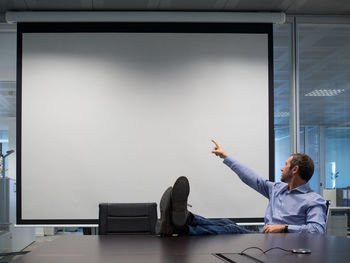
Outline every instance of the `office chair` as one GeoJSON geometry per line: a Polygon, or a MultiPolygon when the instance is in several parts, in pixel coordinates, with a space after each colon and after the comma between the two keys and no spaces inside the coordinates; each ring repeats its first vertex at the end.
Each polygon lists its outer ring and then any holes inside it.
{"type": "Polygon", "coordinates": [[[326,200],[326,230],[325,230],[327,234],[328,217],[329,219],[330,210],[330,206],[332,202],[330,201],[332,200],[326,200]]]}
{"type": "Polygon", "coordinates": [[[99,206],[99,235],[122,234],[155,234],[155,226],[157,219],[157,203],[100,203],[99,206]]]}

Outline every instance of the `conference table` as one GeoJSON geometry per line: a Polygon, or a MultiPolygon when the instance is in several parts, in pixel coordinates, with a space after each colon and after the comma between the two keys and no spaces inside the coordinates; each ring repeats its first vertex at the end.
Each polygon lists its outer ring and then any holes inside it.
{"type": "Polygon", "coordinates": [[[83,262],[88,263],[97,262],[101,263],[130,262],[135,263],[139,262],[146,263],[172,263],[176,262],[185,263],[195,263],[252,262],[331,262],[350,262],[350,239],[340,237],[324,236],[313,234],[289,234],[251,234],[229,235],[195,236],[189,236],[163,237],[147,235],[107,235],[103,236],[93,235],[64,235],[33,250],[29,253],[14,260],[15,263],[41,263],[45,262],[56,263],[72,263],[83,262]],[[295,254],[277,249],[273,249],[265,254],[256,249],[245,250],[246,256],[237,254],[249,247],[258,247],[264,250],[274,247],[280,247],[286,249],[306,248],[311,249],[311,254],[295,254]],[[215,253],[221,254],[231,259],[225,261],[215,253]]]}

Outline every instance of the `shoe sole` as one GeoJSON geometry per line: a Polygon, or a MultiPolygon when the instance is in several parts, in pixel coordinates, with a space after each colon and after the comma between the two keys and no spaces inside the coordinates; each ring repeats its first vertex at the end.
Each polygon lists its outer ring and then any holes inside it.
{"type": "Polygon", "coordinates": [[[186,223],[188,214],[187,207],[187,201],[190,190],[189,182],[187,178],[183,176],[177,179],[173,187],[172,192],[171,201],[172,199],[172,223],[177,227],[183,227],[186,223]]]}
{"type": "Polygon", "coordinates": [[[160,220],[157,221],[156,228],[156,232],[157,234],[166,235],[172,234],[171,219],[171,203],[172,187],[169,187],[163,194],[160,201],[160,211],[161,215],[160,220]]]}

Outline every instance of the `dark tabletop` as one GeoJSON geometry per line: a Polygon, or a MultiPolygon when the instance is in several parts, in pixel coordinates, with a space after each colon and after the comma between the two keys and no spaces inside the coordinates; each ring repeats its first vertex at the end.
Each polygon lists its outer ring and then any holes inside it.
{"type": "Polygon", "coordinates": [[[308,234],[244,234],[242,235],[221,235],[205,236],[171,237],[162,238],[157,236],[121,235],[93,236],[65,235],[34,249],[28,254],[15,259],[14,263],[41,263],[46,262],[55,263],[98,262],[102,263],[121,262],[145,263],[150,262],[154,263],[169,262],[191,263],[204,262],[222,263],[223,261],[211,254],[216,253],[238,253],[246,248],[255,246],[265,250],[277,246],[285,249],[308,248],[313,252],[309,255],[298,255],[279,250],[273,250],[264,255],[260,251],[252,249],[245,252],[265,262],[343,262],[350,262],[350,239],[308,234]]]}

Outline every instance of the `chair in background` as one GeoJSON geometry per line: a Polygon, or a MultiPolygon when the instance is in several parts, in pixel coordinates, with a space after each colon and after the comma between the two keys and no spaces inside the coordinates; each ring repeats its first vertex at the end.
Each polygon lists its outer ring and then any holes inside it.
{"type": "Polygon", "coordinates": [[[157,219],[157,203],[100,203],[99,206],[99,235],[122,234],[155,234],[155,227],[157,219]]]}
{"type": "Polygon", "coordinates": [[[332,202],[330,201],[332,200],[326,200],[326,233],[327,231],[328,219],[330,215],[329,216],[330,212],[330,206],[332,202]]]}

